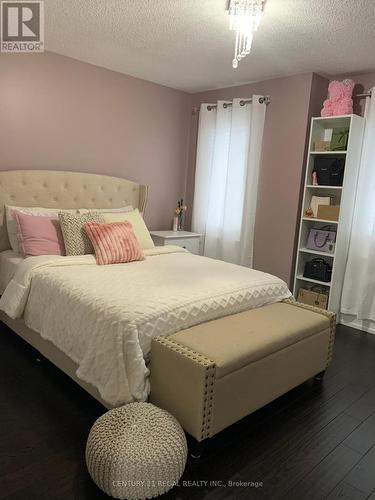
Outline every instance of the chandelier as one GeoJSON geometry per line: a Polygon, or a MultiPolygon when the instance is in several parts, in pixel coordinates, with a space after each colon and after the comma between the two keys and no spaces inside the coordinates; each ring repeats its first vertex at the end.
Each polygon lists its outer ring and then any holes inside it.
{"type": "Polygon", "coordinates": [[[233,68],[237,68],[240,60],[250,53],[254,32],[256,31],[259,25],[266,0],[230,0],[229,5],[229,12],[230,22],[229,29],[236,32],[235,51],[234,58],[232,62],[233,68]]]}

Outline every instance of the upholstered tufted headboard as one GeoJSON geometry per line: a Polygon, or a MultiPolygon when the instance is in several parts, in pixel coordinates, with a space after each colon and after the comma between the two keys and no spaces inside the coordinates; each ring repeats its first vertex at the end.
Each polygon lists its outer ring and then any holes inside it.
{"type": "Polygon", "coordinates": [[[129,205],[144,211],[147,201],[148,187],[121,178],[85,173],[58,171],[36,170],[18,170],[14,171],[0,171],[0,251],[10,248],[5,222],[4,205],[29,206],[35,206],[53,208],[118,208],[129,205]]]}

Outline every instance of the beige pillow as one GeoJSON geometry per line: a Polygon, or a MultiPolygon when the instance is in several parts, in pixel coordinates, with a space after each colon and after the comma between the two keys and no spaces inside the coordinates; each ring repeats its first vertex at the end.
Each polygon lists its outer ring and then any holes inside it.
{"type": "Polygon", "coordinates": [[[155,247],[152,239],[144,221],[138,209],[130,212],[120,213],[105,213],[101,214],[104,219],[106,223],[128,221],[132,224],[134,233],[142,249],[150,249],[155,247]]]}
{"type": "Polygon", "coordinates": [[[102,215],[96,212],[92,212],[81,214],[75,214],[64,212],[59,212],[59,218],[66,251],[66,255],[77,255],[92,254],[95,252],[91,242],[84,229],[84,225],[89,222],[94,222],[103,223],[105,222],[102,215]]]}

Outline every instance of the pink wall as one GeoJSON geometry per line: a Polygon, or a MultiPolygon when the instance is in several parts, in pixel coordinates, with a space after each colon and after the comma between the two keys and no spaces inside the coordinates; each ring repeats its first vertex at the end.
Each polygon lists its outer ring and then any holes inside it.
{"type": "MultiPolygon", "coordinates": [[[[313,80],[318,77],[311,74],[300,75],[211,91],[193,95],[193,105],[214,102],[219,99],[231,99],[235,97],[248,97],[254,94],[271,95],[271,102],[267,107],[260,174],[255,233],[254,268],[274,274],[290,283],[293,270],[293,259],[300,200],[300,190],[304,168],[305,145],[310,115],[315,111],[316,105],[310,106],[310,97],[313,80]]],[[[196,114],[192,119],[192,130],[190,140],[190,154],[187,184],[187,202],[191,207],[193,196],[194,184],[195,146],[198,118],[196,114]]]]}
{"type": "Polygon", "coordinates": [[[15,169],[50,169],[94,172],[122,177],[150,186],[150,199],[145,218],[152,229],[169,228],[176,200],[184,195],[191,105],[191,95],[127,76],[49,52],[38,55],[0,55],[0,170],[15,169]]]}
{"type": "MultiPolygon", "coordinates": [[[[211,91],[191,95],[51,53],[37,55],[0,55],[0,170],[24,168],[60,169],[93,172],[124,177],[150,186],[150,197],[146,218],[151,229],[169,228],[176,200],[186,193],[189,223],[193,198],[196,143],[198,116],[191,114],[191,106],[223,99],[250,96],[255,93],[271,95],[271,103],[267,106],[255,231],[254,263],[256,268],[279,276],[290,283],[292,275],[300,199],[300,189],[304,172],[305,147],[310,117],[318,115],[327,91],[328,80],[315,74],[300,75],[211,91]]],[[[351,76],[357,83],[356,92],[367,90],[375,85],[375,73],[351,76]]],[[[357,105],[356,110],[362,111],[361,105],[357,105]]]]}

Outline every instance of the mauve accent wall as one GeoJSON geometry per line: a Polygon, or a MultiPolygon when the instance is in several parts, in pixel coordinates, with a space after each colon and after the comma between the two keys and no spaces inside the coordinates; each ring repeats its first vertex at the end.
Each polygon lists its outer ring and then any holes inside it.
{"type": "Polygon", "coordinates": [[[184,195],[191,109],[191,96],[186,93],[127,76],[56,54],[46,53],[29,55],[0,54],[0,170],[25,169],[50,169],[89,172],[117,176],[150,186],[150,196],[145,220],[151,229],[169,228],[176,200],[184,195]]]}
{"type": "MultiPolygon", "coordinates": [[[[327,91],[329,80],[312,73],[199,93],[192,95],[118,73],[52,53],[37,55],[0,54],[0,170],[17,169],[45,169],[68,170],[98,173],[122,177],[150,186],[150,197],[145,219],[151,229],[169,229],[176,200],[184,196],[189,207],[188,218],[189,224],[193,199],[198,115],[191,115],[191,108],[205,102],[269,93],[271,99],[266,115],[255,230],[254,267],[276,275],[290,284],[292,279],[300,201],[300,189],[304,174],[306,140],[311,116],[318,116],[327,91]]],[[[366,90],[375,85],[375,72],[351,76],[357,83],[356,92],[366,90]]],[[[355,111],[363,112],[363,101],[357,103],[355,111]]]]}
{"type": "MultiPolygon", "coordinates": [[[[316,111],[316,107],[310,105],[312,83],[315,77],[312,73],[285,78],[281,78],[240,86],[210,91],[193,95],[193,105],[198,106],[202,103],[212,103],[220,99],[231,99],[235,97],[249,97],[255,94],[270,95],[271,103],[267,106],[260,173],[255,229],[254,268],[279,276],[290,285],[293,271],[296,230],[299,216],[300,190],[304,169],[305,145],[310,115],[316,111]]],[[[190,206],[193,200],[196,140],[198,117],[193,115],[191,130],[189,168],[187,182],[187,201],[190,206]]]]}

